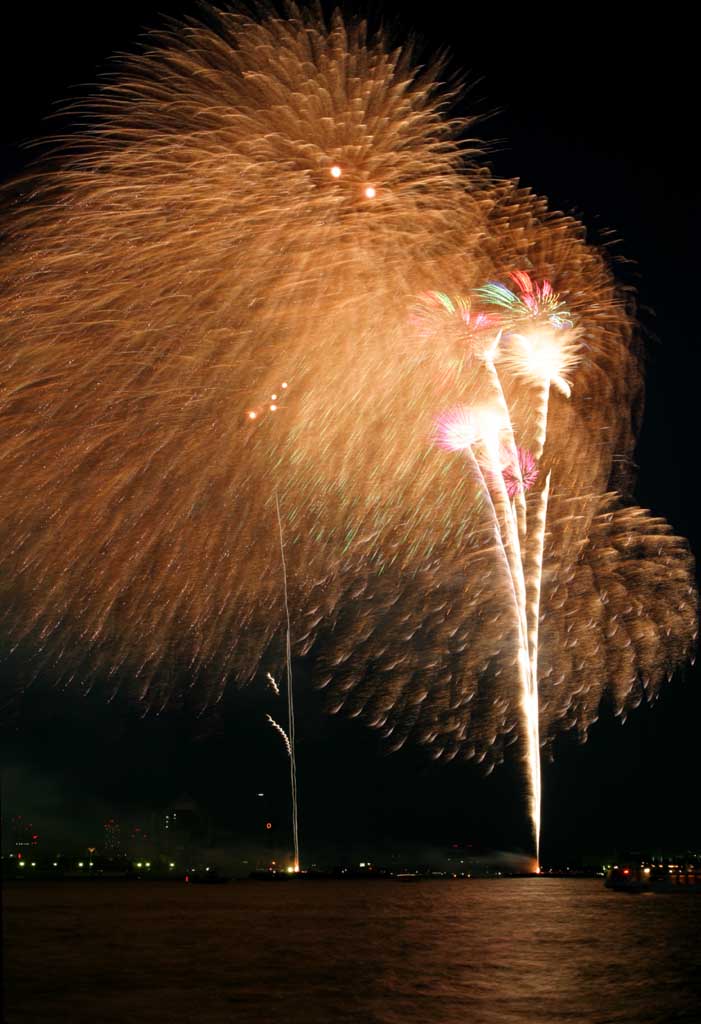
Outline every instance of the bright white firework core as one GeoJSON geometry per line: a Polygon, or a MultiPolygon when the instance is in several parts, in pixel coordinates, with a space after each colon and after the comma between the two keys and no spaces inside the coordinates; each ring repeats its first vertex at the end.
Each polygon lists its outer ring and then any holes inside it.
{"type": "Polygon", "coordinates": [[[579,345],[573,332],[569,330],[540,327],[535,331],[511,334],[499,360],[517,375],[537,383],[552,383],[569,398],[570,385],[563,376],[579,362],[579,345]]]}

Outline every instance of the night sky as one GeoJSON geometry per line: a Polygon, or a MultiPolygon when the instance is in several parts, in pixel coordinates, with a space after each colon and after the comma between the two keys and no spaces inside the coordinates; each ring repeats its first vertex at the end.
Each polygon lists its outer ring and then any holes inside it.
{"type": "MultiPolygon", "coordinates": [[[[391,21],[401,11],[400,36],[413,27],[427,55],[448,44],[451,70],[464,72],[469,87],[455,112],[482,117],[471,133],[488,143],[493,168],[549,197],[552,206],[582,218],[592,242],[607,242],[620,281],[636,289],[647,360],[646,412],[638,450],[637,503],[661,515],[690,540],[698,560],[701,545],[696,488],[699,359],[697,333],[699,205],[693,123],[692,41],[656,20],[641,24],[615,19],[617,12],[549,20],[536,8],[509,18],[505,9],[435,0],[421,7],[396,1],[382,6],[391,21]]],[[[104,815],[147,814],[188,793],[230,834],[257,828],[255,792],[266,791],[266,812],[284,832],[286,813],[286,762],[279,740],[265,724],[264,713],[281,714],[265,691],[229,692],[219,718],[195,718],[186,709],[158,720],[142,719],[130,708],[39,688],[3,711],[4,812],[70,821],[78,831],[104,815]]],[[[327,718],[300,667],[298,721],[302,850],[318,858],[415,846],[429,849],[460,841],[508,851],[528,844],[519,772],[508,764],[486,779],[470,764],[435,765],[420,748],[387,755],[379,737],[361,724],[327,718]]],[[[621,728],[605,710],[584,747],[564,736],[544,774],[543,859],[564,862],[581,854],[627,849],[699,848],[697,740],[701,711],[698,668],[679,671],[653,711],[643,706],[621,728]]],[[[29,156],[21,144],[46,133],[45,118],[78,87],[94,81],[111,53],[132,48],[141,29],[157,23],[159,14],[194,13],[193,3],[164,1],[57,5],[38,16],[34,7],[16,4],[4,26],[3,110],[0,174],[5,180],[25,165],[29,156]]],[[[10,690],[15,665],[3,670],[10,690]]]]}

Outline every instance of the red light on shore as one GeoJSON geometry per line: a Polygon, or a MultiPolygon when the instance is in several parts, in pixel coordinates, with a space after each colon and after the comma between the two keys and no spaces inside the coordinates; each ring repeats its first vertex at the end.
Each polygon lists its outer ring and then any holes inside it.
{"type": "Polygon", "coordinates": [[[266,822],[266,830],[268,830],[272,829],[272,823],[270,822],[266,822]]]}

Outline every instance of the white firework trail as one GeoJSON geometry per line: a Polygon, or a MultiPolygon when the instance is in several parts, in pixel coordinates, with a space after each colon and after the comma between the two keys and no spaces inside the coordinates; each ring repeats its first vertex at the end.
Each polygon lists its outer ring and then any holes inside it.
{"type": "Polygon", "coordinates": [[[294,701],[293,688],[291,641],[291,631],[288,588],[282,521],[280,510],[279,496],[276,489],[275,498],[283,579],[285,619],[286,621],[285,638],[286,674],[287,684],[286,688],[288,719],[287,747],[289,756],[291,797],[292,805],[292,824],[294,857],[293,866],[296,873],[300,870],[298,807],[298,796],[295,739],[294,701]]]}
{"type": "Polygon", "coordinates": [[[266,713],[266,718],[272,727],[279,733],[283,740],[288,754],[291,758],[292,754],[292,749],[288,735],[282,726],[270,715],[266,713]]]}

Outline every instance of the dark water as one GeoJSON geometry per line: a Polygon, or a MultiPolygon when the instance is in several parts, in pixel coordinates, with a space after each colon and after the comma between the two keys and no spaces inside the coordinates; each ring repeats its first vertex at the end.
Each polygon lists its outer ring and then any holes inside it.
{"type": "Polygon", "coordinates": [[[236,883],[212,887],[139,883],[10,885],[4,890],[5,1014],[6,1024],[186,1022],[305,1022],[380,1022],[390,1024],[585,1024],[701,1022],[701,896],[624,895],[607,892],[599,881],[521,880],[403,883],[236,883]]]}

